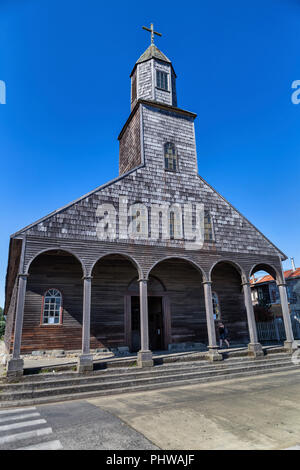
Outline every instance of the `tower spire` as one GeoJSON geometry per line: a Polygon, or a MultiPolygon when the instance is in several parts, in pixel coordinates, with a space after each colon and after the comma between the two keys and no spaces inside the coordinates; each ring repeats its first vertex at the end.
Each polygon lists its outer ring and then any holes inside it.
{"type": "Polygon", "coordinates": [[[154,27],[152,23],[151,24],[150,29],[144,26],[141,28],[151,33],[151,45],[154,45],[154,34],[155,34],[161,37],[162,35],[162,34],[155,31],[154,32],[154,27]]]}

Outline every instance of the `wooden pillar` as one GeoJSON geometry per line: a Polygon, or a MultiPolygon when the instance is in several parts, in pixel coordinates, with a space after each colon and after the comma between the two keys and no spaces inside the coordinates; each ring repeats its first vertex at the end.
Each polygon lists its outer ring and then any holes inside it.
{"type": "Polygon", "coordinates": [[[206,317],[208,336],[208,354],[207,356],[209,360],[216,361],[222,360],[223,356],[218,352],[218,349],[216,339],[215,324],[213,310],[213,306],[211,286],[212,282],[210,281],[203,281],[204,290],[205,304],[206,313],[206,317]]]}
{"type": "Polygon", "coordinates": [[[90,353],[90,323],[91,301],[91,288],[92,276],[87,276],[83,278],[84,283],[83,288],[83,312],[82,335],[82,354],[79,356],[78,361],[77,371],[81,373],[91,371],[93,370],[93,357],[90,353]]]}
{"type": "Polygon", "coordinates": [[[248,345],[249,356],[250,355],[257,357],[263,356],[263,350],[261,345],[258,341],[257,329],[256,324],[252,301],[251,294],[250,281],[246,281],[242,283],[244,294],[244,299],[247,315],[248,328],[249,332],[250,342],[248,345]]]}
{"type": "Polygon", "coordinates": [[[140,313],[141,349],[138,353],[137,363],[141,367],[146,367],[153,366],[152,352],[149,349],[149,339],[148,316],[148,308],[147,279],[139,279],[140,305],[140,313]]]}
{"type": "Polygon", "coordinates": [[[14,329],[14,336],[13,351],[12,358],[8,361],[7,366],[7,377],[17,377],[23,375],[23,371],[24,361],[20,357],[21,344],[23,321],[24,313],[24,309],[26,290],[27,280],[28,274],[21,273],[23,274],[19,274],[16,310],[14,329]]]}
{"type": "Polygon", "coordinates": [[[284,344],[285,349],[289,350],[289,351],[293,349],[294,338],[293,333],[290,314],[289,310],[287,294],[286,288],[286,284],[284,283],[277,283],[278,287],[280,296],[282,311],[285,329],[286,336],[286,340],[284,344]]]}

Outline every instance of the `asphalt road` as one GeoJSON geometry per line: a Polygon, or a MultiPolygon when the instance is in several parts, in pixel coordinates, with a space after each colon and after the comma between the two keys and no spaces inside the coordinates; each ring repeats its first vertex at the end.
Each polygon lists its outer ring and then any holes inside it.
{"type": "Polygon", "coordinates": [[[203,384],[130,394],[119,395],[31,407],[26,409],[0,410],[0,450],[25,448],[29,447],[45,449],[103,449],[107,450],[180,449],[190,450],[201,449],[283,449],[300,446],[300,371],[285,372],[208,384],[203,384]]]}
{"type": "Polygon", "coordinates": [[[64,403],[33,407],[27,409],[1,410],[0,415],[0,450],[30,449],[37,450],[57,450],[61,449],[70,450],[81,450],[88,449],[103,450],[115,450],[156,449],[157,447],[150,442],[140,433],[133,429],[111,413],[85,401],[73,401],[64,403]]]}

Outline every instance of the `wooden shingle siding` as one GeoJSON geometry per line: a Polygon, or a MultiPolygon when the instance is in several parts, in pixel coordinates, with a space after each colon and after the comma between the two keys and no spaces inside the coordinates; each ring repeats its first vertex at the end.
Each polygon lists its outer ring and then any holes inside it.
{"type": "MultiPolygon", "coordinates": [[[[136,170],[113,183],[79,201],[26,230],[27,236],[34,236],[44,239],[59,239],[63,242],[68,240],[85,241],[98,241],[96,227],[99,220],[96,213],[99,204],[108,203],[113,204],[118,209],[120,195],[126,195],[129,205],[138,201],[145,204],[151,211],[151,204],[172,203],[176,202],[180,204],[200,202],[204,204],[205,209],[210,211],[213,222],[216,243],[204,245],[203,250],[233,253],[268,255],[278,257],[279,251],[239,213],[203,180],[197,175],[196,162],[196,150],[192,118],[179,114],[175,111],[168,111],[147,105],[143,105],[143,142],[145,158],[145,166],[136,170]],[[179,171],[175,173],[164,171],[163,144],[168,141],[174,141],[178,152],[178,163],[179,171]]],[[[134,240],[133,245],[151,245],[163,247],[185,247],[184,240],[167,240],[134,240]]],[[[120,242],[117,235],[116,240],[108,243],[119,247],[120,242]]],[[[131,158],[129,154],[128,161],[124,160],[124,168],[127,163],[131,166],[131,158]]],[[[135,149],[131,149],[132,156],[135,149]]]]}
{"type": "Polygon", "coordinates": [[[59,249],[69,251],[76,254],[83,264],[87,275],[89,273],[94,263],[101,257],[111,253],[122,253],[131,257],[137,261],[142,269],[142,273],[146,276],[153,265],[167,257],[174,257],[185,258],[197,264],[201,267],[207,277],[212,266],[217,262],[224,259],[234,262],[240,265],[246,274],[250,274],[250,271],[253,265],[261,263],[269,264],[275,267],[280,271],[280,261],[278,256],[262,255],[231,252],[222,252],[222,250],[213,250],[209,244],[204,245],[203,250],[187,250],[173,245],[168,247],[159,246],[158,243],[147,244],[127,242],[91,241],[87,243],[81,240],[71,239],[63,241],[59,239],[42,238],[34,236],[28,236],[26,240],[25,265],[25,272],[31,261],[41,250],[55,250],[59,249]]]}
{"type": "Polygon", "coordinates": [[[141,164],[141,155],[140,132],[140,111],[138,108],[125,130],[119,142],[119,174],[122,175],[126,173],[141,164]]]}

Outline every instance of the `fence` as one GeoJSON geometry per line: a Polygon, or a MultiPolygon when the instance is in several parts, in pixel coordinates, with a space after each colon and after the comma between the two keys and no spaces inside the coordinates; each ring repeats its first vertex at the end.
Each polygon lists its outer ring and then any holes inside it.
{"type": "MultiPolygon", "coordinates": [[[[257,322],[256,325],[257,325],[258,339],[260,341],[270,341],[274,340],[280,342],[285,340],[286,338],[285,332],[284,323],[282,318],[277,318],[272,321],[266,322],[257,322]]],[[[300,316],[299,312],[291,312],[291,321],[293,330],[294,338],[298,340],[300,337],[300,316]]]]}

